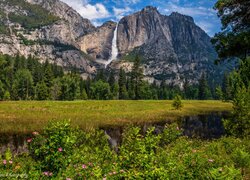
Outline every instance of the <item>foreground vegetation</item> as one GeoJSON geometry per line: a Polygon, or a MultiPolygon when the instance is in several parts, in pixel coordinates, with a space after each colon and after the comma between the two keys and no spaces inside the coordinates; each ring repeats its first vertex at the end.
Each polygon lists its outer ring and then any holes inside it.
{"type": "Polygon", "coordinates": [[[0,133],[27,133],[35,130],[40,131],[49,120],[67,119],[71,119],[73,125],[76,125],[84,129],[88,129],[106,126],[117,126],[134,123],[133,124],[146,122],[169,121],[178,119],[179,117],[188,116],[192,116],[202,114],[207,114],[213,112],[232,111],[232,103],[225,103],[218,101],[189,101],[187,100],[183,101],[184,107],[180,110],[175,110],[172,106],[172,101],[157,101],[151,100],[149,101],[62,101],[64,102],[56,101],[32,101],[0,102],[0,133]]]}
{"type": "Polygon", "coordinates": [[[172,124],[167,126],[163,133],[155,135],[154,128],[149,128],[146,134],[142,136],[140,128],[135,127],[126,129],[123,134],[123,141],[116,152],[109,147],[108,139],[104,132],[100,130],[88,132],[88,133],[70,127],[68,121],[49,124],[43,133],[33,132],[31,138],[27,139],[29,146],[29,153],[14,157],[8,149],[1,159],[0,172],[2,177],[12,179],[9,177],[33,179],[102,179],[184,179],[248,179],[250,176],[250,147],[249,140],[230,137],[225,137],[218,140],[210,141],[202,141],[181,136],[182,132],[176,124],[172,124]]]}

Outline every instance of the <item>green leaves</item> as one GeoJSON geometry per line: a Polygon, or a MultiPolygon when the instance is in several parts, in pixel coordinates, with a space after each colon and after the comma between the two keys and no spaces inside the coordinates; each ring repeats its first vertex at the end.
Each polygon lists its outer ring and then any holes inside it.
{"type": "Polygon", "coordinates": [[[180,110],[183,106],[183,104],[181,100],[181,96],[180,95],[176,95],[172,104],[172,105],[175,109],[176,110],[180,110]]]}

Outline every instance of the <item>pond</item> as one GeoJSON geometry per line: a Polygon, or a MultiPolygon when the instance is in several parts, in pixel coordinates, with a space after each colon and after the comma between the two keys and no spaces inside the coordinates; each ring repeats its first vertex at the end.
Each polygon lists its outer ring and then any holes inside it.
{"type": "MultiPolygon", "coordinates": [[[[183,129],[183,135],[192,138],[198,138],[206,140],[214,139],[219,138],[224,135],[223,119],[228,117],[229,113],[228,112],[212,113],[205,115],[191,116],[179,118],[177,122],[179,127],[183,129]]],[[[6,150],[9,147],[14,154],[19,154],[24,152],[28,152],[26,140],[31,136],[29,135],[17,135],[1,134],[0,139],[0,153],[3,154],[6,150]]],[[[104,130],[108,138],[110,145],[116,150],[117,150],[122,140],[122,134],[125,128],[126,127],[106,127],[100,129],[104,130]]],[[[170,123],[170,120],[154,123],[146,123],[138,125],[142,130],[142,134],[145,134],[149,127],[155,127],[155,134],[161,133],[164,129],[167,123],[170,123]]]]}
{"type": "MultiPolygon", "coordinates": [[[[177,123],[178,123],[179,127],[183,130],[183,135],[192,138],[197,138],[205,140],[215,139],[219,138],[224,135],[225,132],[223,124],[223,119],[227,118],[229,116],[229,112],[219,112],[221,113],[215,112],[217,113],[211,113],[206,115],[190,116],[185,117],[178,119],[177,123]]],[[[124,130],[124,127],[111,127],[113,128],[106,127],[108,128],[103,128],[103,129],[108,136],[110,145],[116,150],[118,148],[122,141],[122,134],[124,130]]],[[[139,125],[140,126],[142,130],[142,134],[145,134],[148,128],[151,127],[155,127],[155,133],[157,134],[162,133],[167,123],[171,123],[168,120],[156,123],[147,123],[139,125]]]]}

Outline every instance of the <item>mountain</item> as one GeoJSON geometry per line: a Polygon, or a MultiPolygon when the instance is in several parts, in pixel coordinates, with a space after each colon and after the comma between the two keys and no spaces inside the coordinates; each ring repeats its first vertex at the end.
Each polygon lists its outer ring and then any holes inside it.
{"type": "Polygon", "coordinates": [[[150,77],[150,76],[160,80],[168,79],[169,82],[178,82],[187,78],[191,80],[195,83],[203,71],[213,70],[213,63],[216,57],[216,53],[210,42],[210,37],[200,28],[195,24],[193,18],[175,12],[168,16],[161,15],[155,7],[146,7],[141,11],[126,17],[120,20],[118,28],[118,47],[122,58],[131,57],[136,54],[140,54],[142,56],[145,67],[145,74],[150,77]]]}
{"type": "Polygon", "coordinates": [[[67,68],[74,66],[80,68],[82,73],[94,73],[96,69],[89,57],[80,50],[77,43],[77,39],[96,29],[89,20],[81,17],[77,12],[67,5],[57,0],[1,0],[0,5],[0,53],[12,55],[19,53],[26,56],[30,54],[37,57],[43,61],[47,59],[67,68]]]}
{"type": "Polygon", "coordinates": [[[13,55],[19,53],[26,56],[30,54],[38,57],[43,61],[47,59],[60,65],[67,69],[74,66],[80,69],[82,74],[86,75],[91,75],[95,74],[97,70],[104,67],[101,63],[107,62],[111,57],[115,29],[117,28],[117,41],[116,45],[119,53],[118,60],[113,61],[108,67],[118,70],[119,67],[125,67],[128,72],[131,68],[131,62],[137,54],[141,57],[144,67],[144,73],[150,81],[156,80],[160,81],[164,80],[168,83],[172,83],[182,85],[185,78],[190,80],[191,83],[197,83],[199,78],[203,72],[209,71],[209,74],[224,73],[214,66],[213,63],[217,55],[210,42],[210,37],[200,28],[195,24],[193,18],[174,12],[170,16],[166,16],[159,13],[156,8],[150,6],[146,7],[140,11],[123,18],[117,23],[110,21],[98,27],[93,26],[89,20],[82,17],[73,9],[64,3],[58,0],[1,0],[0,5],[0,53],[13,55]]]}

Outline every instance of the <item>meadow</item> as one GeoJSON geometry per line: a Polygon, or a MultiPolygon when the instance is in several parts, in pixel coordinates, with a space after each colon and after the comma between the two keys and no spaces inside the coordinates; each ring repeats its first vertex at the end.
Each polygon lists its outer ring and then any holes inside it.
{"type": "Polygon", "coordinates": [[[200,101],[196,100],[192,101],[188,100],[183,100],[184,107],[180,110],[174,110],[172,106],[172,101],[163,101],[149,100],[147,101],[14,101],[0,102],[0,133],[13,133],[17,134],[22,133],[29,133],[33,131],[40,131],[47,125],[48,121],[71,120],[71,124],[74,126],[78,126],[83,129],[86,130],[94,129],[99,127],[114,126],[120,126],[129,124],[133,124],[137,125],[141,123],[149,122],[172,121],[176,120],[181,117],[188,116],[192,116],[206,114],[213,112],[232,111],[232,104],[214,100],[200,101]]]}

